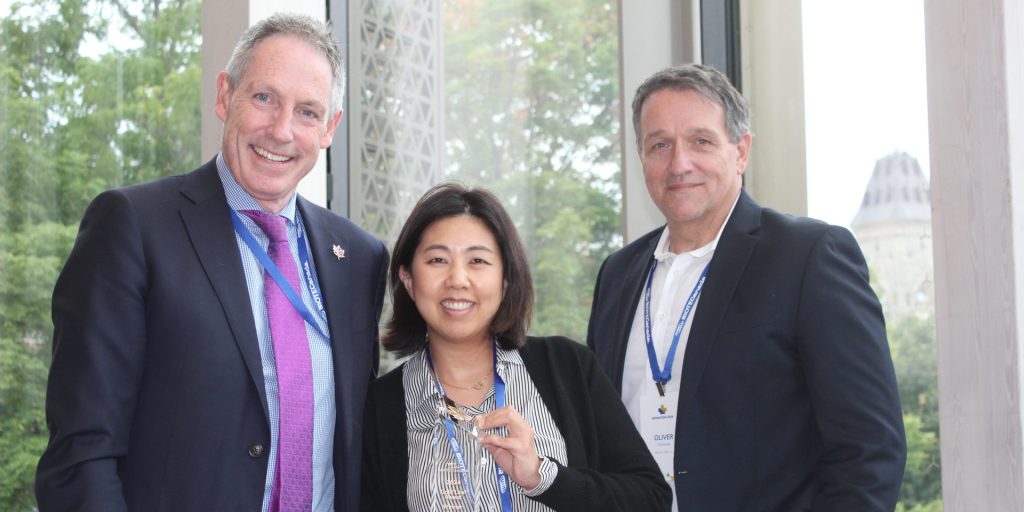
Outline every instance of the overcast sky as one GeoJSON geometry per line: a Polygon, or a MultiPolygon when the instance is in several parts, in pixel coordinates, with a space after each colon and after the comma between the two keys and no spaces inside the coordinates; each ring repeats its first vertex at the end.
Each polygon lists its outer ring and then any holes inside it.
{"type": "Polygon", "coordinates": [[[804,54],[809,215],[835,224],[847,226],[857,212],[876,160],[899,149],[917,158],[927,177],[929,172],[926,83],[922,0],[862,0],[851,2],[804,0],[804,54]]]}

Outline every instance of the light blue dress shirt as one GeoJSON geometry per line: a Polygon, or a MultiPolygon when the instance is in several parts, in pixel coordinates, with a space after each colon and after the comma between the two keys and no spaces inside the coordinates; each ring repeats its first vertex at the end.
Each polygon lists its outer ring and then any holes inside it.
{"type": "MultiPolygon", "coordinates": [[[[314,390],[313,461],[313,474],[312,511],[328,512],[333,510],[335,479],[333,468],[333,443],[335,424],[335,391],[331,343],[307,323],[307,335],[310,345],[314,390]]],[[[258,261],[241,237],[236,232],[236,239],[242,259],[260,350],[270,423],[271,439],[262,510],[268,511],[277,458],[279,427],[279,395],[274,353],[271,341],[263,289],[263,270],[258,261]]],[[[232,210],[262,210],[256,200],[239,185],[230,171],[222,155],[218,155],[216,162],[220,179],[224,188],[228,204],[232,210]]],[[[296,225],[302,221],[296,206],[295,194],[280,213],[286,220],[289,243],[299,277],[304,274],[299,264],[296,225]]],[[[326,321],[316,313],[316,306],[307,287],[301,286],[303,300],[316,319],[323,332],[330,335],[326,321]]],[[[242,221],[263,248],[267,248],[269,240],[262,230],[248,216],[240,215],[242,221]]],[[[309,251],[308,236],[303,240],[309,251]]],[[[315,279],[316,267],[310,262],[315,279]]]]}

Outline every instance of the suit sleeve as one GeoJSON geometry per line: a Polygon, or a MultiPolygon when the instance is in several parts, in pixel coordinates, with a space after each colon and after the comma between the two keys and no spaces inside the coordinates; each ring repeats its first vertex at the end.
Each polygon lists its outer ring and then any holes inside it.
{"type": "MultiPolygon", "coordinates": [[[[387,278],[390,258],[387,250],[383,243],[379,241],[381,256],[378,258],[379,266],[374,297],[374,310],[376,313],[376,320],[379,325],[387,288],[387,278]]],[[[375,339],[372,360],[372,367],[370,379],[372,380],[378,376],[380,361],[380,343],[379,334],[375,339]]]]}
{"type": "Polygon", "coordinates": [[[360,491],[361,511],[376,511],[385,510],[385,498],[387,494],[385,483],[380,477],[381,471],[380,465],[381,461],[376,455],[380,448],[380,427],[377,423],[374,393],[370,393],[367,397],[364,415],[362,454],[361,487],[360,491]]]}
{"type": "Polygon", "coordinates": [[[58,279],[53,293],[52,314],[54,324],[53,357],[47,388],[46,411],[50,440],[37,468],[36,493],[40,510],[79,510],[112,511],[125,510],[126,506],[118,471],[119,459],[127,453],[129,437],[142,371],[145,348],[145,313],[146,271],[139,226],[128,198],[122,192],[112,191],[98,196],[86,211],[73,249],[58,279]]]}
{"type": "Polygon", "coordinates": [[[867,268],[857,243],[847,230],[833,226],[823,234],[811,252],[802,282],[797,337],[803,371],[811,394],[816,420],[823,437],[823,454],[817,471],[823,484],[813,503],[813,510],[842,511],[893,510],[897,501],[905,464],[906,448],[900,402],[880,304],[870,286],[867,268]]]}
{"type": "Polygon", "coordinates": [[[605,269],[608,263],[606,258],[600,268],[596,278],[595,283],[592,300],[591,310],[589,318],[586,340],[586,344],[592,351],[596,351],[595,346],[597,339],[597,334],[599,331],[599,324],[603,324],[595,314],[599,311],[599,304],[601,299],[600,288],[605,269]]]}
{"type": "Polygon", "coordinates": [[[550,488],[535,499],[558,511],[619,511],[624,510],[669,511],[672,503],[672,493],[647,447],[633,425],[628,413],[610,382],[598,367],[592,355],[588,352],[582,355],[583,378],[581,382],[564,384],[574,386],[583,386],[589,398],[588,412],[575,411],[576,419],[582,423],[593,421],[583,428],[596,430],[596,445],[589,448],[591,458],[587,467],[559,466],[557,475],[550,488]]]}

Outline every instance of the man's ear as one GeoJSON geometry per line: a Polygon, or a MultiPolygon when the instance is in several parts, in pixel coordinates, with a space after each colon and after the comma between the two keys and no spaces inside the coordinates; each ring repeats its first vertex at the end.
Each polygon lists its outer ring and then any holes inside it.
{"type": "Polygon", "coordinates": [[[748,162],[752,143],[752,136],[749,131],[743,134],[737,146],[738,151],[737,168],[738,174],[742,175],[744,172],[748,162]]]}
{"type": "Polygon", "coordinates": [[[226,71],[222,71],[218,74],[217,81],[217,91],[215,107],[215,115],[223,122],[225,122],[229,111],[230,103],[233,91],[229,81],[228,76],[226,71]]]}
{"type": "Polygon", "coordinates": [[[328,122],[320,141],[320,149],[327,149],[332,143],[335,130],[343,115],[343,111],[340,111],[332,117],[328,122]]]}

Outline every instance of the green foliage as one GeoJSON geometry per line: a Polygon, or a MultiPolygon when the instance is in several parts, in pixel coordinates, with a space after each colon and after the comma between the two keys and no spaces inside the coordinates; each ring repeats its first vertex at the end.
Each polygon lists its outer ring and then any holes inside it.
{"type": "Polygon", "coordinates": [[[905,412],[917,414],[921,419],[925,429],[938,432],[938,392],[937,359],[934,318],[930,317],[924,319],[912,316],[898,320],[889,326],[888,334],[899,385],[901,402],[905,412]]]}
{"type": "Polygon", "coordinates": [[[88,202],[102,190],[189,170],[199,164],[200,0],[47,0],[16,3],[0,19],[0,172],[0,455],[0,510],[32,510],[35,506],[32,485],[36,463],[47,441],[43,404],[51,347],[50,294],[61,267],[72,245],[79,220],[88,202]],[[108,41],[108,30],[124,34],[108,41]]]}
{"type": "Polygon", "coordinates": [[[20,339],[14,339],[0,336],[0,453],[5,454],[0,459],[0,510],[31,510],[35,503],[32,491],[32,484],[39,455],[45,447],[47,439],[42,403],[45,386],[46,366],[42,356],[42,347],[26,343],[20,339]]]}
{"type": "Polygon", "coordinates": [[[908,508],[902,502],[897,504],[895,511],[898,512],[943,512],[943,505],[941,499],[937,499],[930,502],[912,506],[908,508]]]}
{"type": "Polygon", "coordinates": [[[941,469],[939,463],[939,450],[937,432],[925,430],[921,419],[913,414],[904,414],[904,422],[907,435],[908,454],[906,471],[901,492],[901,503],[909,510],[930,510],[929,506],[938,503],[941,507],[941,469]]]}
{"type": "Polygon", "coordinates": [[[517,225],[530,259],[536,291],[533,333],[567,335],[581,341],[585,336],[593,285],[601,261],[621,243],[619,209],[619,106],[617,12],[612,2],[597,0],[523,0],[496,2],[449,0],[445,2],[446,177],[472,185],[484,185],[501,197],[517,225]]]}
{"type": "Polygon", "coordinates": [[[920,318],[912,316],[897,320],[890,325],[888,335],[898,381],[908,447],[907,465],[901,492],[900,510],[919,512],[930,512],[941,509],[941,458],[939,440],[937,369],[934,318],[920,318]]]}

